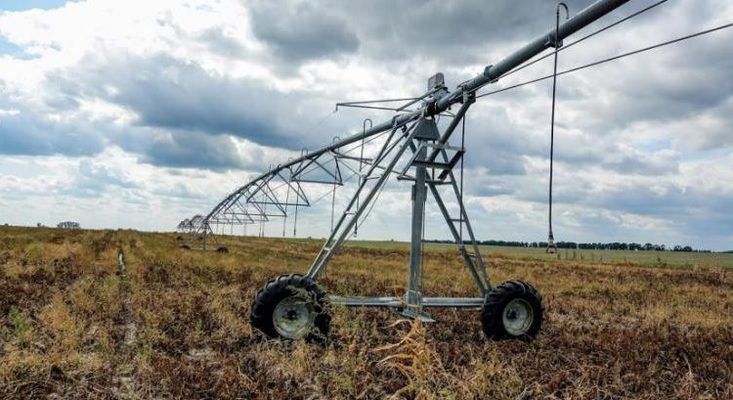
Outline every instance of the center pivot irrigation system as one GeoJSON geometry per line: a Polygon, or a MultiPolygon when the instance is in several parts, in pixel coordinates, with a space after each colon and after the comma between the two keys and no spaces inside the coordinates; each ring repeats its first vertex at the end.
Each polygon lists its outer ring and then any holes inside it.
{"type": "MultiPolygon", "coordinates": [[[[485,334],[491,339],[514,338],[530,339],[538,333],[543,320],[542,298],[534,287],[527,282],[512,280],[492,288],[463,200],[463,171],[465,115],[477,97],[477,90],[537,61],[527,62],[547,49],[553,49],[556,57],[564,39],[624,4],[629,0],[599,0],[560,24],[560,3],[555,27],[494,65],[487,66],[481,74],[449,91],[441,73],[428,79],[427,92],[416,98],[391,100],[403,102],[395,108],[375,105],[386,101],[340,103],[339,106],[356,106],[397,112],[390,120],[376,125],[365,119],[362,132],[343,139],[334,139],[333,143],[316,151],[302,151],[301,155],[269,170],[230,194],[205,216],[197,216],[180,224],[178,229],[200,235],[205,250],[207,237],[220,225],[258,225],[262,236],[265,223],[279,217],[283,218],[283,236],[286,230],[288,214],[294,215],[293,232],[295,237],[299,208],[311,206],[330,194],[334,200],[336,189],[354,177],[358,187],[340,216],[336,219],[332,204],[330,234],[305,275],[295,274],[281,276],[271,280],[257,292],[251,311],[250,320],[253,326],[273,338],[321,340],[326,337],[330,325],[329,305],[388,307],[406,317],[433,321],[424,308],[435,307],[481,308],[481,321],[485,334]],[[410,256],[406,291],[403,297],[360,297],[326,296],[316,282],[343,243],[358,232],[390,177],[412,183],[412,203],[410,256]],[[425,205],[429,192],[443,217],[478,290],[476,298],[424,297],[421,288],[425,205]],[[305,189],[313,184],[333,189],[316,199],[311,198],[305,189]],[[461,132],[459,146],[451,145],[449,140],[457,131],[461,132]],[[455,106],[459,109],[453,114],[450,109],[455,106]]],[[[580,41],[664,2],[664,0],[579,40],[580,41]]],[[[660,47],[656,45],[627,55],[660,47]]],[[[588,65],[600,64],[617,57],[588,65]]]]}

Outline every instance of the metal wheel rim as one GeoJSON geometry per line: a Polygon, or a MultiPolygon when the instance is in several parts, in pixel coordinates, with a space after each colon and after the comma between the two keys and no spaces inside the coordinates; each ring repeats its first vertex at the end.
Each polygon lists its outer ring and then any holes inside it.
{"type": "Polygon", "coordinates": [[[534,318],[534,311],[531,305],[526,299],[517,298],[510,301],[504,308],[502,318],[504,327],[507,333],[514,336],[519,336],[527,333],[532,325],[534,318]]]}
{"type": "Polygon", "coordinates": [[[296,296],[289,296],[280,301],[275,308],[272,317],[274,328],[281,337],[291,339],[298,339],[303,337],[313,328],[315,317],[315,311],[313,305],[308,301],[296,296]]]}

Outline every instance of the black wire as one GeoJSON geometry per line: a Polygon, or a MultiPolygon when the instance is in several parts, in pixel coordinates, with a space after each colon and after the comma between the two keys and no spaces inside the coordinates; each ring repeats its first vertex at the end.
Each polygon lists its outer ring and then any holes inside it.
{"type": "MultiPolygon", "coordinates": [[[[552,92],[551,119],[550,134],[551,132],[550,153],[549,186],[548,191],[548,244],[547,251],[554,247],[554,239],[552,227],[552,205],[553,183],[554,148],[554,134],[555,120],[556,98],[557,79],[558,51],[553,52],[554,58],[552,92]]],[[[559,34],[560,6],[564,6],[567,14],[567,6],[563,3],[559,3],[557,7],[556,20],[555,40],[557,41],[559,34]]],[[[560,44],[556,42],[555,44],[556,48],[560,44]]]]}
{"type": "MultiPolygon", "coordinates": [[[[729,23],[720,26],[678,38],[625,53],[576,67],[557,73],[557,77],[563,75],[623,58],[672,44],[731,27],[733,23],[729,23]]],[[[527,85],[539,82],[553,77],[555,75],[551,74],[537,78],[500,89],[492,91],[476,96],[476,98],[484,97],[527,85]]]]}

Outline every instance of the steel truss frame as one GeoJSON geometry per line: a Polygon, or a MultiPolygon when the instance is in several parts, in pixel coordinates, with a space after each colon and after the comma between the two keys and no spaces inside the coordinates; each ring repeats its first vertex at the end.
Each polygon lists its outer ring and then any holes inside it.
{"type": "Polygon", "coordinates": [[[430,316],[421,309],[425,307],[480,307],[490,288],[490,281],[472,227],[462,200],[463,196],[453,170],[466,151],[463,147],[451,147],[447,141],[464,118],[470,106],[476,100],[468,93],[462,106],[442,135],[440,135],[433,117],[423,117],[413,122],[395,124],[372,165],[362,176],[360,185],[310,267],[307,276],[315,281],[324,272],[329,261],[348,238],[353,228],[372,205],[390,175],[398,171],[397,180],[412,181],[412,220],[407,290],[403,298],[393,297],[352,297],[330,296],[332,303],[350,306],[374,306],[394,308],[407,317],[431,320],[430,316]],[[468,298],[423,297],[421,289],[422,272],[423,224],[428,190],[432,195],[446,223],[478,290],[478,297],[468,298]],[[450,187],[460,211],[457,218],[452,217],[438,187],[443,185],[450,187]],[[412,155],[400,170],[397,166],[409,149],[412,155]],[[462,228],[465,224],[469,240],[464,242],[462,228]],[[443,162],[434,161],[439,154],[443,162]],[[407,174],[410,169],[414,169],[414,175],[407,174]],[[453,157],[449,157],[449,151],[454,151],[453,157]],[[366,194],[359,204],[362,193],[366,194]]]}
{"type": "MultiPolygon", "coordinates": [[[[234,191],[223,200],[206,216],[183,220],[178,227],[179,231],[196,233],[204,238],[204,250],[206,246],[206,236],[211,236],[218,227],[228,225],[245,225],[266,223],[276,218],[283,218],[283,237],[288,216],[294,214],[296,221],[292,226],[296,235],[298,211],[304,207],[310,207],[326,196],[313,199],[306,187],[310,185],[332,186],[332,193],[352,178],[362,175],[362,171],[373,164],[374,159],[364,155],[364,147],[382,135],[375,135],[370,138],[356,143],[352,140],[344,144],[339,142],[325,150],[321,150],[311,153],[304,150],[299,158],[290,161],[286,164],[277,166],[234,191]],[[357,150],[361,150],[358,155],[352,155],[357,150]]],[[[375,169],[384,169],[382,165],[376,165],[375,169]]]]}

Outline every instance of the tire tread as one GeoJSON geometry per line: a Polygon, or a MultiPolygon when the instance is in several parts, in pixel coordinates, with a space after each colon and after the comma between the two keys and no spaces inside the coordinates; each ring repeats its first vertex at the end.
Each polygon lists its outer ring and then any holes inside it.
{"type": "Polygon", "coordinates": [[[316,316],[314,331],[306,336],[306,341],[323,341],[328,332],[330,324],[330,317],[327,312],[327,299],[325,294],[314,280],[300,274],[287,274],[270,279],[262,288],[257,291],[251,309],[249,318],[252,326],[271,338],[280,338],[272,322],[272,314],[276,305],[284,298],[292,294],[294,290],[302,289],[310,293],[316,310],[320,313],[316,316]]]}
{"type": "Polygon", "coordinates": [[[493,340],[513,339],[530,340],[539,332],[542,324],[545,312],[541,294],[532,285],[525,281],[519,280],[509,280],[492,289],[487,296],[481,311],[481,319],[483,330],[487,337],[493,340]],[[528,332],[520,337],[512,336],[504,329],[502,316],[504,308],[508,302],[516,298],[522,298],[526,300],[533,306],[535,318],[528,332]]]}

